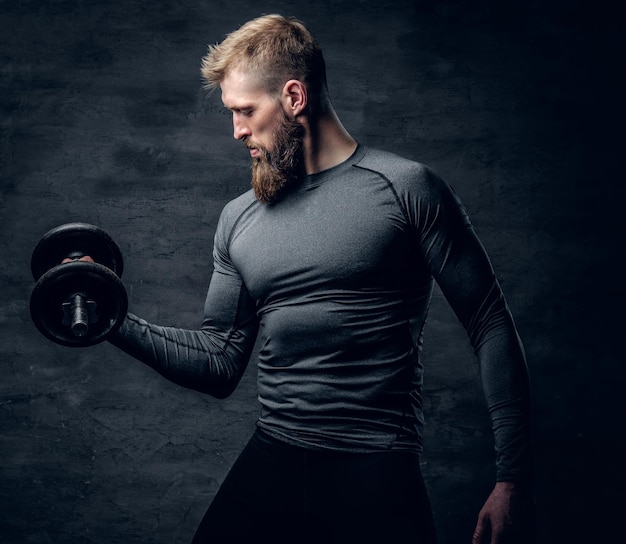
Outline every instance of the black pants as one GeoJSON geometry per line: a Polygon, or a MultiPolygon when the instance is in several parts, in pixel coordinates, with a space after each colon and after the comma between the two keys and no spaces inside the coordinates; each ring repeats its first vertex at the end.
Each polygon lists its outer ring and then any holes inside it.
{"type": "Polygon", "coordinates": [[[325,543],[358,544],[434,544],[436,540],[431,508],[420,470],[418,456],[410,453],[394,452],[359,454],[313,451],[284,444],[257,430],[233,466],[203,519],[193,540],[194,544],[258,543],[287,544],[325,543]]]}

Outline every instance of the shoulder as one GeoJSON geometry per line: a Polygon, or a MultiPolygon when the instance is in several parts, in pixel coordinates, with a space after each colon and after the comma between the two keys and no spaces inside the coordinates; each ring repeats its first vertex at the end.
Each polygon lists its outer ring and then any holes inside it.
{"type": "Polygon", "coordinates": [[[222,212],[222,216],[237,217],[246,210],[258,202],[254,195],[252,188],[244,193],[233,199],[226,204],[222,212]]]}
{"type": "Polygon", "coordinates": [[[446,187],[445,183],[435,171],[424,163],[406,158],[391,152],[366,147],[354,163],[354,167],[365,169],[376,173],[382,177],[398,192],[413,191],[425,192],[438,191],[446,187]]]}
{"type": "Polygon", "coordinates": [[[367,148],[358,161],[353,165],[376,173],[384,179],[406,216],[413,223],[421,225],[428,225],[433,220],[447,218],[448,224],[457,223],[469,227],[470,221],[466,211],[454,190],[445,180],[430,167],[420,162],[408,159],[390,152],[367,148]]]}
{"type": "Polygon", "coordinates": [[[215,235],[215,242],[227,246],[234,230],[242,217],[250,210],[259,205],[258,201],[255,197],[253,191],[249,190],[230,201],[225,205],[221,212],[218,223],[215,235]]]}
{"type": "Polygon", "coordinates": [[[252,190],[249,190],[233,199],[226,204],[223,209],[220,216],[220,223],[224,226],[232,227],[245,212],[249,209],[259,205],[258,200],[256,199],[252,190]]]}

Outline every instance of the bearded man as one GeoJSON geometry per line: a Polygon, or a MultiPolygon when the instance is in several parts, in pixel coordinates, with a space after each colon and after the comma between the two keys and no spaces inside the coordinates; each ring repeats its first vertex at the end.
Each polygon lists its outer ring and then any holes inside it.
{"type": "Polygon", "coordinates": [[[153,325],[131,314],[111,341],[176,383],[222,398],[236,389],[259,334],[258,385],[261,409],[256,432],[232,468],[197,530],[194,543],[289,542],[431,544],[436,541],[432,512],[418,463],[422,447],[422,332],[435,280],[465,327],[479,359],[483,386],[495,434],[497,481],[479,516],[473,543],[525,543],[519,505],[528,499],[531,475],[529,382],[523,350],[512,318],[488,258],[457,198],[446,183],[426,166],[358,144],[343,127],[329,100],[322,51],[306,27],[296,20],[271,14],[249,22],[210,49],[201,66],[208,88],[220,88],[223,105],[232,112],[235,138],[244,142],[252,157],[252,190],[231,201],[222,212],[214,240],[214,270],[205,303],[203,324],[198,331],[153,325]]]}

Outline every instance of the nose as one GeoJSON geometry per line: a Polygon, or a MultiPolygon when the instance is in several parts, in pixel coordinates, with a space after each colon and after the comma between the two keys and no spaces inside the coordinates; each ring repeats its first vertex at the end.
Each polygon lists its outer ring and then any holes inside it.
{"type": "Polygon", "coordinates": [[[251,134],[250,130],[246,123],[242,121],[241,115],[234,111],[233,116],[233,135],[236,140],[239,140],[251,134]]]}

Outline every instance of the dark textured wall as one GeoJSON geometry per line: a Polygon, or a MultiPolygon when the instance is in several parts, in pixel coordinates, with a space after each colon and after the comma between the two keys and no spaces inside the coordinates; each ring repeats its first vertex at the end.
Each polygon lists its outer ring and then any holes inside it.
{"type": "MultiPolygon", "coordinates": [[[[248,156],[242,145],[231,138],[230,118],[221,108],[219,94],[204,95],[197,70],[205,48],[248,19],[269,11],[296,15],[308,23],[325,49],[334,104],[347,127],[358,140],[432,165],[456,188],[491,256],[525,343],[533,383],[540,543],[600,542],[607,521],[623,510],[624,321],[620,313],[625,297],[622,253],[624,178],[617,166],[623,152],[623,26],[615,11],[599,2],[395,1],[320,1],[306,5],[297,1],[0,0],[0,127],[0,282],[0,541],[4,543],[187,543],[224,475],[254,427],[256,412],[254,363],[234,396],[222,402],[179,388],[105,343],[89,349],[68,349],[49,343],[37,333],[29,318],[30,254],[40,236],[55,225],[77,220],[99,224],[117,239],[127,260],[124,276],[132,311],[156,323],[197,327],[211,268],[212,236],[221,206],[248,187],[248,156]]],[[[492,442],[472,352],[454,316],[437,293],[426,333],[426,450],[424,468],[443,544],[468,542],[477,512],[493,481],[492,442]]]]}

